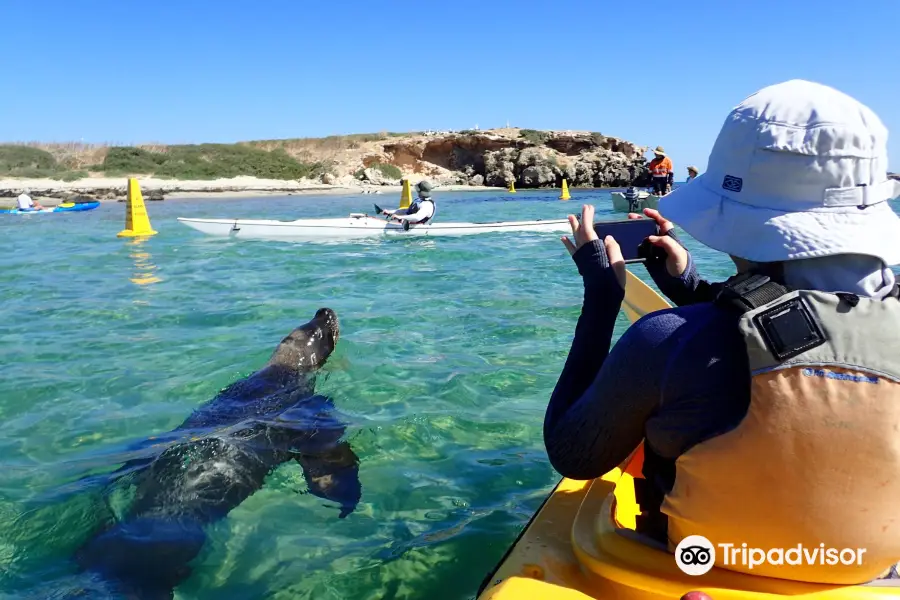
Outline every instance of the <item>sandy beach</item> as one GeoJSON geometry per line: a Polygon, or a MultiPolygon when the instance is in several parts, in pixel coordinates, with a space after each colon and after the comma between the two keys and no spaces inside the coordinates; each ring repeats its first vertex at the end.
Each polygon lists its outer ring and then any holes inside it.
{"type": "MultiPolygon", "coordinates": [[[[272,180],[245,176],[226,179],[191,181],[137,177],[145,200],[154,195],[163,195],[167,201],[182,198],[259,197],[308,194],[328,195],[351,194],[395,195],[401,192],[402,186],[374,185],[344,180],[334,185],[308,180],[272,180]]],[[[0,198],[13,199],[21,193],[27,193],[36,199],[51,203],[79,195],[88,196],[103,202],[115,202],[125,197],[127,186],[127,178],[92,177],[69,182],[46,179],[0,179],[0,198]]],[[[434,191],[495,191],[499,188],[483,186],[434,184],[434,191]]]]}

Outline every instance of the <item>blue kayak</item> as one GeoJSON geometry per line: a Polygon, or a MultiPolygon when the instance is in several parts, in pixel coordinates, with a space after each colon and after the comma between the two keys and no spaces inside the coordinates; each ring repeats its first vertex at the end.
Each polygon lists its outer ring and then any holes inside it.
{"type": "Polygon", "coordinates": [[[0,210],[1,214],[16,214],[20,215],[39,214],[66,212],[77,212],[93,210],[100,206],[100,202],[71,203],[63,203],[54,207],[37,210],[32,210],[24,211],[17,208],[0,210]]]}

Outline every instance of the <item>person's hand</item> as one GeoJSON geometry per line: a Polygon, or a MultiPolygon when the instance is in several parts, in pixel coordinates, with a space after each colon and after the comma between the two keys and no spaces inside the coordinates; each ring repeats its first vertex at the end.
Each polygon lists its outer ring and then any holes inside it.
{"type": "Polygon", "coordinates": [[[568,252],[572,256],[582,247],[586,244],[598,239],[597,235],[593,228],[594,206],[585,204],[582,208],[581,222],[579,223],[575,215],[569,215],[568,220],[570,224],[575,242],[573,243],[568,237],[564,236],[561,239],[568,252]]]}
{"type": "MultiPolygon", "coordinates": [[[[666,220],[656,209],[644,208],[643,213],[647,217],[655,220],[660,230],[661,235],[647,237],[651,244],[664,250],[667,254],[666,267],[669,274],[674,277],[682,276],[688,265],[688,251],[673,238],[666,234],[675,228],[671,221],[666,220]]],[[[638,219],[643,217],[635,213],[628,213],[628,219],[638,219]]]]}
{"type": "MultiPolygon", "coordinates": [[[[568,219],[575,239],[574,244],[566,235],[561,238],[570,255],[574,255],[578,250],[586,244],[599,239],[593,227],[594,205],[583,205],[581,220],[580,224],[574,215],[569,215],[568,219]]],[[[625,289],[625,265],[619,244],[609,235],[603,240],[609,262],[621,287],[625,289]]]]}

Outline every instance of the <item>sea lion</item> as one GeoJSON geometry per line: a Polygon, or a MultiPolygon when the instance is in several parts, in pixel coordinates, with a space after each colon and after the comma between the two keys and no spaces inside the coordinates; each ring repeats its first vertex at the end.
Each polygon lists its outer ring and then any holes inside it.
{"type": "Polygon", "coordinates": [[[99,576],[127,595],[139,598],[172,598],[174,588],[191,574],[187,564],[198,555],[205,541],[204,526],[221,519],[262,486],[266,476],[283,463],[295,459],[301,466],[311,494],[340,503],[340,519],[354,511],[361,497],[357,458],[347,442],[341,440],[345,427],[332,416],[332,400],[314,393],[315,375],[334,350],[340,333],[337,316],[331,309],[323,308],[307,323],[293,331],[279,343],[265,366],[248,377],[231,384],[167,435],[140,443],[148,455],[129,461],[109,478],[106,489],[111,490],[114,482],[127,478],[135,488],[133,499],[123,519],[96,532],[74,555],[82,569],[99,576]]]}

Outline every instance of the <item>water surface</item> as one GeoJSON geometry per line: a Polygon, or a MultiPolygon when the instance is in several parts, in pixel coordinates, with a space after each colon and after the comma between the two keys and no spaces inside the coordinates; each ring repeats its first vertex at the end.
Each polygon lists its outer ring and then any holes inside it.
{"type": "MultiPolygon", "coordinates": [[[[241,241],[206,237],[175,221],[176,216],[259,218],[332,217],[396,203],[387,194],[253,199],[177,200],[147,204],[156,236],[142,241],[115,238],[124,225],[124,203],[106,203],[94,212],[3,217],[0,262],[0,461],[0,591],[11,597],[47,597],[79,586],[68,558],[102,520],[122,509],[87,491],[64,498],[54,495],[64,483],[117,466],[126,443],[172,429],[224,386],[262,366],[279,340],[325,305],[338,313],[343,334],[318,390],[332,396],[348,424],[348,438],[361,460],[362,504],[348,519],[337,520],[338,509],[308,494],[298,465],[284,465],[268,479],[266,486],[209,531],[209,543],[175,597],[195,599],[299,598],[334,599],[406,598],[469,599],[558,479],[546,458],[540,434],[545,406],[567,355],[583,296],[580,277],[556,234],[492,234],[454,238],[393,239],[334,244],[241,241]]],[[[439,220],[484,221],[563,217],[587,202],[596,203],[598,218],[614,219],[608,192],[573,190],[571,202],[557,201],[558,192],[438,193],[439,220]]],[[[705,276],[719,279],[733,273],[729,260],[686,239],[705,276]]],[[[628,325],[621,315],[617,335],[628,325]]]]}

